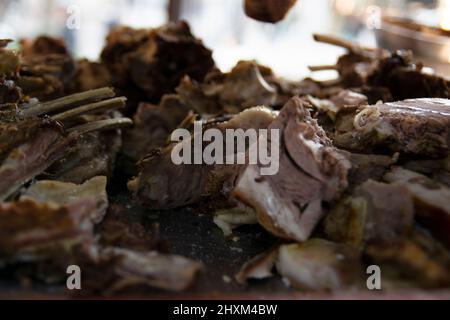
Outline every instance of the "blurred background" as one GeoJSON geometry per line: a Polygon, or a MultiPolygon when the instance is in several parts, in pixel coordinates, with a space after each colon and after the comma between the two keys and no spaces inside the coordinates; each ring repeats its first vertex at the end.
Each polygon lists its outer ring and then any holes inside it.
{"type": "Polygon", "coordinates": [[[214,50],[214,57],[219,67],[225,71],[231,68],[239,59],[254,59],[273,68],[275,72],[287,78],[296,79],[308,75],[307,65],[328,64],[334,63],[337,57],[342,51],[338,48],[315,43],[312,38],[312,33],[327,33],[341,36],[368,46],[377,46],[377,41],[384,46],[396,47],[400,42],[403,48],[412,49],[442,73],[449,73],[450,55],[449,35],[444,30],[450,30],[450,0],[300,0],[284,21],[275,25],[256,22],[245,16],[243,10],[243,0],[38,0],[0,0],[0,38],[10,38],[15,39],[35,37],[40,34],[64,37],[74,55],[96,60],[104,44],[104,40],[110,28],[116,25],[123,24],[135,27],[156,27],[170,20],[188,20],[195,35],[203,39],[207,46],[214,50]],[[421,25],[434,26],[443,33],[426,33],[408,30],[406,34],[395,26],[391,28],[380,20],[382,16],[392,16],[412,19],[421,25]],[[428,45],[430,41],[437,46],[428,45]]]}

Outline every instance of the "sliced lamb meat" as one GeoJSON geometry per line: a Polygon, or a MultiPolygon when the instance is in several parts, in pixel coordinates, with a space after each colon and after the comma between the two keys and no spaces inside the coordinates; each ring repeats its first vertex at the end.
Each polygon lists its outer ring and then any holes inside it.
{"type": "Polygon", "coordinates": [[[187,75],[196,80],[202,80],[207,73],[214,67],[211,51],[205,47],[201,41],[193,36],[187,23],[180,22],[178,23],[171,23],[156,29],[145,30],[122,27],[114,29],[107,37],[107,44],[101,55],[103,63],[109,68],[113,78],[113,83],[123,90],[134,86],[131,90],[137,90],[144,94],[150,102],[157,102],[164,94],[172,93],[183,77],[187,75]]]}
{"type": "Polygon", "coordinates": [[[298,0],[245,0],[245,11],[246,15],[256,20],[264,22],[275,23],[283,20],[286,15],[289,11],[295,4],[298,0]]]}
{"type": "Polygon", "coordinates": [[[450,133],[450,100],[435,98],[424,98],[420,99],[413,99],[390,103],[378,104],[361,108],[355,113],[349,112],[338,115],[336,126],[336,132],[333,140],[336,146],[346,149],[366,152],[370,151],[397,152],[438,158],[447,155],[449,151],[450,133]]]}
{"type": "Polygon", "coordinates": [[[402,185],[381,183],[370,180],[364,183],[356,189],[351,196],[343,199],[331,209],[324,221],[324,231],[327,237],[333,241],[347,243],[357,246],[362,246],[368,242],[385,242],[394,241],[408,233],[412,228],[414,216],[414,206],[412,197],[408,190],[408,188],[402,185]]]}
{"type": "Polygon", "coordinates": [[[107,178],[103,176],[98,176],[79,185],[71,183],[66,183],[57,181],[45,180],[38,181],[32,185],[25,191],[22,194],[22,198],[32,198],[41,203],[52,203],[60,206],[64,206],[82,199],[93,199],[96,205],[89,214],[90,218],[94,224],[102,221],[106,213],[108,206],[108,197],[106,191],[107,178]]]}
{"type": "Polygon", "coordinates": [[[386,181],[403,184],[413,196],[416,212],[417,219],[432,232],[432,234],[442,241],[446,246],[450,248],[450,235],[448,231],[450,227],[450,188],[436,182],[423,175],[399,167],[395,167],[389,172],[385,176],[386,181]]]}
{"type": "Polygon", "coordinates": [[[279,250],[276,265],[277,270],[293,287],[304,290],[330,290],[334,291],[352,288],[357,288],[361,285],[362,279],[362,269],[359,251],[353,247],[343,244],[338,244],[320,239],[311,239],[304,243],[300,244],[281,245],[279,250]]]}
{"type": "MultiPolygon", "coordinates": [[[[151,154],[140,163],[141,169],[139,176],[129,183],[129,189],[134,192],[138,199],[152,209],[162,210],[175,208],[193,204],[221,194],[227,194],[234,185],[235,180],[240,171],[245,165],[207,164],[189,164],[175,165],[171,157],[172,151],[176,146],[180,147],[184,142],[178,142],[168,146],[151,154]]],[[[266,129],[275,117],[274,112],[266,108],[258,107],[248,109],[235,116],[228,121],[208,124],[203,129],[216,128],[223,132],[228,129],[266,129]]],[[[194,141],[193,135],[189,141],[194,141]]]]}
{"type": "Polygon", "coordinates": [[[256,210],[259,223],[274,235],[290,240],[303,241],[307,240],[323,216],[322,202],[329,202],[338,199],[347,186],[347,174],[351,164],[334,148],[322,128],[318,126],[316,120],[312,119],[308,110],[309,104],[297,98],[293,98],[284,106],[276,120],[269,126],[269,130],[277,128],[280,132],[280,149],[279,172],[271,176],[260,176],[258,165],[249,165],[240,176],[237,185],[233,191],[233,195],[256,210]]]}
{"type": "Polygon", "coordinates": [[[369,262],[380,266],[383,276],[383,287],[387,289],[394,287],[402,287],[445,288],[450,285],[450,254],[448,250],[429,236],[422,232],[414,232],[412,235],[398,239],[394,242],[380,243],[371,243],[364,252],[369,262]]]}

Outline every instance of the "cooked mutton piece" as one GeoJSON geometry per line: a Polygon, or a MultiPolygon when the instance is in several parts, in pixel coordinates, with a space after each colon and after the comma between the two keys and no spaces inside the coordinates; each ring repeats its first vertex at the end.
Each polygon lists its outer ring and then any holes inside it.
{"type": "Polygon", "coordinates": [[[383,288],[412,288],[417,289],[418,287],[427,288],[447,288],[450,284],[450,252],[437,241],[425,232],[415,230],[411,235],[400,238],[395,241],[372,243],[368,245],[364,253],[368,263],[377,265],[381,268],[383,277],[383,288]]]}
{"type": "Polygon", "coordinates": [[[113,247],[107,247],[100,250],[97,261],[82,265],[84,284],[83,290],[86,293],[99,293],[107,296],[123,292],[128,289],[139,287],[147,287],[177,292],[185,290],[192,286],[195,280],[197,275],[202,268],[202,264],[187,258],[175,255],[163,254],[154,251],[146,252],[129,250],[129,249],[113,247]]]}
{"type": "Polygon", "coordinates": [[[292,98],[283,108],[276,120],[271,123],[269,130],[276,129],[280,131],[280,150],[279,173],[269,176],[260,176],[258,165],[248,165],[239,177],[237,184],[232,193],[236,197],[256,210],[259,223],[270,232],[279,237],[290,240],[301,241],[306,241],[324,215],[322,202],[331,202],[339,197],[347,186],[347,176],[350,165],[347,159],[335,149],[323,130],[311,116],[309,110],[309,103],[298,98],[292,98]]]}
{"type": "Polygon", "coordinates": [[[445,158],[439,159],[409,159],[403,162],[402,161],[402,166],[406,169],[420,173],[429,177],[433,180],[446,186],[450,188],[450,155],[445,158]]]}
{"type": "Polygon", "coordinates": [[[46,101],[60,97],[68,93],[66,89],[74,75],[76,67],[76,63],[69,53],[63,40],[44,36],[40,36],[34,40],[21,40],[22,49],[21,52],[20,77],[18,79],[18,84],[23,90],[26,95],[37,98],[41,101],[46,101]]]}
{"type": "Polygon", "coordinates": [[[344,40],[329,36],[318,34],[314,35],[315,40],[321,42],[339,46],[348,50],[348,53],[339,58],[338,63],[334,66],[325,66],[311,67],[312,71],[331,69],[336,69],[339,73],[339,78],[332,81],[332,85],[342,86],[346,88],[361,87],[366,86],[380,88],[387,88],[390,92],[394,101],[415,98],[429,97],[446,98],[450,98],[450,82],[445,78],[430,72],[421,65],[413,63],[413,56],[411,52],[403,50],[392,53],[383,49],[379,49],[365,48],[344,40]]]}
{"type": "Polygon", "coordinates": [[[107,44],[101,55],[102,61],[109,69],[113,79],[113,84],[125,92],[132,92],[136,95],[146,97],[140,101],[158,102],[164,94],[172,93],[184,76],[188,75],[193,79],[201,81],[204,77],[214,66],[211,51],[205,47],[201,41],[193,36],[187,23],[181,22],[177,23],[170,23],[159,28],[146,30],[121,27],[115,29],[107,36],[107,44]]]}
{"type": "Polygon", "coordinates": [[[0,122],[0,158],[1,162],[0,169],[0,199],[5,200],[33,178],[41,174],[56,161],[64,156],[73,145],[85,134],[91,132],[121,128],[132,124],[131,119],[123,118],[101,120],[73,127],[61,126],[60,122],[47,117],[38,117],[38,115],[49,115],[58,116],[53,113],[62,110],[66,113],[68,108],[73,108],[71,112],[76,114],[93,112],[99,109],[103,110],[108,106],[114,109],[123,104],[117,104],[116,99],[111,99],[107,103],[98,104],[89,102],[101,100],[104,94],[110,90],[103,89],[62,98],[51,102],[22,106],[17,111],[14,121],[0,122]],[[89,108],[81,104],[88,103],[89,108]]]}
{"type": "Polygon", "coordinates": [[[93,230],[90,214],[97,206],[97,201],[90,197],[75,200],[66,205],[58,205],[54,203],[40,203],[30,198],[14,202],[0,204],[0,263],[35,262],[49,259],[54,260],[70,256],[79,250],[94,243],[93,230]]]}
{"type": "Polygon", "coordinates": [[[78,201],[79,199],[92,198],[94,199],[96,204],[95,208],[89,213],[91,221],[96,224],[102,221],[106,213],[108,206],[108,197],[106,191],[107,178],[104,176],[98,176],[89,180],[82,184],[67,183],[58,181],[46,180],[41,180],[36,182],[23,192],[21,194],[21,199],[24,200],[28,198],[32,198],[40,203],[45,203],[63,206],[67,205],[74,201],[78,201]]]}
{"type": "Polygon", "coordinates": [[[276,103],[277,88],[267,82],[274,80],[274,75],[270,69],[260,65],[253,61],[240,61],[229,73],[222,73],[218,71],[209,73],[204,82],[198,82],[188,77],[184,77],[176,89],[176,94],[172,94],[163,96],[159,105],[141,103],[134,117],[135,127],[125,132],[123,153],[131,160],[136,162],[155,149],[165,146],[171,132],[178,127],[191,111],[205,119],[208,119],[217,115],[238,113],[245,109],[259,105],[272,106],[276,103]]]}
{"type": "Polygon", "coordinates": [[[408,234],[412,229],[414,217],[414,206],[413,199],[407,187],[403,185],[393,184],[388,184],[369,180],[364,183],[355,189],[351,196],[346,197],[331,208],[323,223],[324,228],[324,232],[328,239],[341,243],[347,243],[358,247],[362,247],[369,242],[385,242],[394,241],[408,234]]]}
{"type": "MultiPolygon", "coordinates": [[[[148,155],[140,164],[140,173],[138,177],[130,182],[128,186],[140,202],[155,210],[166,210],[194,204],[222,194],[227,195],[234,185],[236,177],[245,165],[209,164],[189,164],[175,165],[171,157],[173,148],[187,142],[180,142],[171,144],[148,155]]],[[[245,131],[251,128],[256,130],[266,129],[276,116],[275,112],[267,108],[261,107],[255,107],[244,111],[224,122],[205,123],[204,129],[215,128],[223,132],[227,129],[241,129],[245,131]]],[[[190,141],[195,142],[193,134],[190,141]]],[[[193,153],[195,148],[191,148],[193,153]]]]}
{"type": "Polygon", "coordinates": [[[419,99],[412,99],[396,102],[380,104],[359,108],[354,111],[344,112],[337,116],[335,131],[333,141],[336,146],[348,150],[366,152],[395,153],[410,154],[438,158],[448,156],[450,145],[450,100],[435,98],[423,98],[419,99]]]}
{"type": "Polygon", "coordinates": [[[245,11],[246,15],[256,20],[264,22],[275,23],[283,20],[286,15],[289,11],[295,4],[298,0],[245,0],[245,11]]]}
{"type": "Polygon", "coordinates": [[[280,246],[276,263],[276,269],[281,276],[288,280],[291,285],[295,288],[303,290],[330,290],[334,291],[361,287],[362,280],[362,269],[359,250],[352,246],[343,244],[338,244],[321,239],[311,239],[306,242],[299,244],[290,244],[280,246]]]}
{"type": "Polygon", "coordinates": [[[391,182],[401,184],[411,192],[414,201],[417,220],[433,233],[432,234],[450,248],[450,233],[448,232],[450,227],[450,188],[434,181],[427,177],[418,173],[398,167],[395,167],[385,175],[385,180],[391,182]]]}

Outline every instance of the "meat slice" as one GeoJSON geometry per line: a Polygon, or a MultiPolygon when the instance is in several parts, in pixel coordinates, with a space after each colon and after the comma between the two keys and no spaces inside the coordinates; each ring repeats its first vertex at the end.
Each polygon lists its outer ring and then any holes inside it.
{"type": "Polygon", "coordinates": [[[368,242],[381,242],[388,243],[408,234],[412,229],[414,217],[414,206],[412,197],[407,187],[395,184],[389,184],[368,180],[360,186],[356,188],[352,195],[343,199],[331,209],[324,221],[324,231],[327,237],[333,241],[346,243],[362,247],[368,242]]]}
{"type": "Polygon", "coordinates": [[[294,6],[297,0],[245,0],[245,11],[246,15],[256,20],[264,22],[275,23],[283,20],[286,15],[290,9],[294,6]]]}
{"type": "Polygon", "coordinates": [[[403,184],[409,191],[413,197],[416,210],[416,214],[418,221],[428,228],[434,236],[443,242],[446,246],[450,248],[450,235],[448,231],[450,227],[450,188],[436,182],[421,174],[398,167],[394,167],[391,171],[386,174],[385,179],[388,181],[403,184]]]}
{"type": "Polygon", "coordinates": [[[92,231],[93,225],[90,218],[91,211],[96,209],[97,203],[91,198],[85,198],[74,201],[69,204],[62,206],[52,203],[40,203],[30,199],[26,199],[16,202],[0,204],[0,259],[3,263],[32,262],[50,259],[57,260],[61,257],[69,256],[85,245],[90,246],[94,240],[92,231]]]}
{"type": "Polygon", "coordinates": [[[273,276],[272,270],[274,267],[278,257],[279,246],[275,246],[272,248],[256,256],[249,261],[243,265],[241,269],[235,278],[238,283],[243,284],[248,280],[253,279],[262,279],[269,278],[273,276]]]}
{"type": "Polygon", "coordinates": [[[379,104],[362,108],[355,113],[345,113],[338,116],[335,135],[333,140],[336,146],[350,150],[368,152],[372,151],[395,152],[438,158],[447,155],[449,151],[450,133],[450,100],[435,98],[422,98],[420,99],[412,99],[396,102],[379,104]]]}
{"type": "Polygon", "coordinates": [[[150,252],[142,252],[114,247],[107,247],[100,251],[98,259],[94,264],[90,263],[83,267],[84,275],[84,288],[85,292],[99,293],[106,295],[116,294],[132,288],[141,287],[147,287],[177,292],[185,290],[191,286],[202,267],[201,263],[180,256],[163,254],[154,251],[150,252]]]}
{"type": "Polygon", "coordinates": [[[248,165],[240,176],[237,184],[232,194],[236,197],[256,210],[259,223],[274,235],[290,240],[303,241],[307,240],[323,216],[322,202],[329,202],[338,199],[347,186],[347,174],[351,164],[333,146],[323,130],[311,116],[308,110],[308,103],[298,98],[292,98],[283,108],[276,120],[271,123],[269,130],[275,129],[280,131],[281,140],[279,146],[280,156],[278,173],[274,175],[260,176],[258,165],[248,165]]]}
{"type": "Polygon", "coordinates": [[[66,183],[57,181],[45,180],[38,181],[32,185],[22,193],[22,198],[32,198],[40,203],[52,203],[60,206],[64,206],[82,199],[93,199],[96,205],[89,214],[90,218],[94,224],[102,221],[106,213],[108,206],[108,197],[106,191],[107,178],[103,176],[99,176],[91,179],[82,184],[79,185],[71,183],[66,183]]]}
{"type": "Polygon", "coordinates": [[[159,28],[149,30],[120,27],[113,30],[107,37],[107,44],[101,55],[102,61],[109,69],[112,76],[114,85],[127,92],[133,92],[139,96],[145,96],[145,100],[155,103],[165,94],[172,93],[183,77],[187,75],[196,80],[202,80],[207,73],[214,67],[211,51],[205,47],[201,41],[193,36],[187,22],[171,23],[159,28]]]}
{"type": "Polygon", "coordinates": [[[352,246],[335,243],[320,239],[310,239],[306,243],[282,245],[279,250],[276,266],[277,270],[293,287],[304,290],[330,290],[334,291],[352,288],[357,288],[361,285],[362,275],[360,256],[360,252],[352,246]]]}
{"type": "MultiPolygon", "coordinates": [[[[223,194],[228,194],[234,185],[236,178],[240,171],[245,165],[207,164],[187,164],[175,165],[171,157],[173,148],[186,142],[180,142],[171,144],[147,156],[140,164],[141,168],[139,176],[129,183],[129,189],[136,195],[137,199],[152,209],[161,210],[171,209],[194,204],[206,199],[223,194]]],[[[241,129],[246,130],[250,128],[257,129],[266,129],[275,117],[274,112],[267,108],[261,107],[255,107],[244,111],[224,122],[218,122],[206,123],[204,128],[215,128],[223,132],[227,129],[241,129]]],[[[194,137],[189,140],[193,143],[194,137]]]]}

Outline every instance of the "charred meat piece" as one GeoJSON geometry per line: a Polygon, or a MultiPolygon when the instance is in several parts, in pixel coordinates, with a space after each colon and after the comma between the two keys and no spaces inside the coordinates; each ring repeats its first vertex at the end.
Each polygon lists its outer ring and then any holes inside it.
{"type": "Polygon", "coordinates": [[[270,232],[279,237],[291,240],[304,241],[308,239],[316,226],[322,218],[324,214],[321,202],[330,202],[337,199],[347,187],[347,174],[351,164],[333,146],[323,130],[311,116],[308,110],[309,103],[298,98],[292,98],[283,108],[276,120],[271,123],[268,130],[279,129],[281,140],[279,146],[280,157],[278,174],[268,176],[260,176],[258,165],[248,165],[239,178],[237,185],[233,191],[233,195],[256,210],[259,223],[270,232]]]}
{"type": "Polygon", "coordinates": [[[446,246],[450,248],[450,235],[448,231],[450,227],[450,188],[436,182],[423,175],[398,167],[396,167],[386,174],[385,179],[388,181],[403,184],[409,191],[413,197],[416,210],[416,214],[418,221],[429,229],[434,236],[443,242],[446,246]]]}
{"type": "Polygon", "coordinates": [[[245,11],[246,15],[256,20],[264,22],[275,23],[283,20],[286,15],[290,9],[294,6],[297,0],[245,0],[245,11]]]}
{"type": "Polygon", "coordinates": [[[342,200],[332,208],[324,221],[324,231],[328,238],[334,241],[346,243],[358,246],[363,246],[368,242],[385,242],[394,241],[409,233],[412,229],[414,216],[414,206],[412,197],[406,186],[395,184],[389,184],[368,180],[356,189],[351,196],[347,197],[342,200]]]}
{"type": "Polygon", "coordinates": [[[157,102],[164,94],[172,93],[183,77],[187,75],[193,79],[201,81],[204,77],[215,65],[211,55],[211,51],[205,47],[202,42],[193,36],[186,22],[171,23],[157,29],[143,30],[137,30],[125,27],[116,28],[107,36],[107,44],[102,53],[102,62],[108,66],[113,77],[113,84],[126,91],[127,87],[134,86],[139,92],[143,93],[150,102],[157,102]]]}
{"type": "Polygon", "coordinates": [[[343,244],[338,244],[321,239],[312,239],[300,244],[281,245],[280,247],[276,264],[276,268],[280,275],[288,280],[291,285],[295,288],[305,290],[330,290],[334,291],[352,288],[357,288],[361,285],[362,271],[360,259],[360,252],[353,247],[343,244]]]}
{"type": "MultiPolygon", "coordinates": [[[[138,177],[129,183],[129,189],[136,195],[137,199],[145,204],[150,208],[156,210],[163,210],[176,208],[196,203],[221,194],[228,194],[234,185],[237,176],[244,165],[210,164],[189,164],[175,165],[171,157],[174,148],[180,149],[183,143],[194,143],[195,135],[191,135],[189,142],[173,143],[147,156],[140,164],[141,169],[138,177]]],[[[230,119],[229,121],[206,124],[203,129],[215,128],[223,132],[228,129],[266,129],[275,117],[274,112],[266,108],[256,107],[244,111],[230,119]]],[[[194,148],[190,148],[193,153],[194,148]]]]}
{"type": "Polygon", "coordinates": [[[449,153],[450,133],[450,100],[434,98],[435,99],[424,98],[420,99],[412,99],[398,102],[379,104],[358,109],[356,113],[350,112],[338,115],[333,142],[339,147],[349,150],[368,152],[379,151],[385,153],[399,152],[406,154],[420,155],[435,158],[444,157],[449,153]]]}

